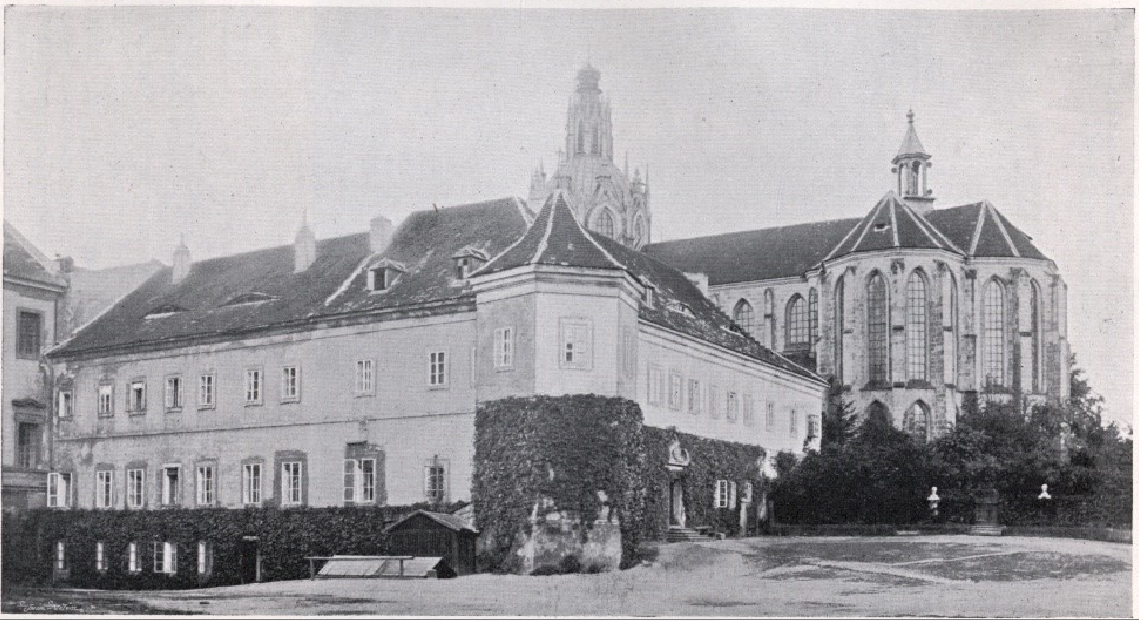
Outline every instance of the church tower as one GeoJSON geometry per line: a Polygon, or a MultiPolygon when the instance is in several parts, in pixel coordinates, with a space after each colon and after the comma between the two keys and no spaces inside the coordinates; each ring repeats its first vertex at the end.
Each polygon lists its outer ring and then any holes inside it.
{"type": "Polygon", "coordinates": [[[566,130],[564,149],[558,151],[558,169],[547,178],[543,165],[532,172],[528,200],[531,210],[539,211],[549,194],[558,189],[565,190],[575,217],[587,228],[638,250],[650,242],[651,220],[648,204],[648,179],[641,180],[639,168],[630,181],[627,168],[623,171],[613,163],[614,148],[611,106],[600,90],[600,71],[588,64],[577,73],[575,89],[567,107],[566,130]]]}
{"type": "Polygon", "coordinates": [[[930,210],[935,199],[928,185],[928,171],[931,166],[931,156],[926,152],[917,135],[914,125],[914,113],[912,109],[907,113],[908,127],[897,156],[892,160],[892,170],[897,176],[898,193],[910,206],[923,215],[930,210]]]}

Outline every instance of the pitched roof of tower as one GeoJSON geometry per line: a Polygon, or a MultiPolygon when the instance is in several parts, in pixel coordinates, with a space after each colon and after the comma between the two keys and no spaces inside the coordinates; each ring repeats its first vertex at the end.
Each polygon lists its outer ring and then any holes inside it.
{"type": "Polygon", "coordinates": [[[563,192],[557,192],[548,199],[529,230],[514,244],[483,266],[474,276],[487,275],[529,265],[559,266],[623,271],[642,284],[653,288],[652,303],[641,304],[640,317],[645,321],[725,348],[801,376],[817,379],[815,374],[770,350],[733,328],[733,321],[712,302],[680,271],[644,253],[633,250],[616,241],[584,229],[574,217],[563,192]]]}
{"type": "Polygon", "coordinates": [[[913,122],[914,115],[912,110],[908,113],[909,123],[907,130],[897,155],[898,158],[909,155],[929,155],[925,150],[918,137],[913,122]]]}
{"type": "Polygon", "coordinates": [[[174,344],[190,339],[221,340],[272,329],[302,329],[333,316],[412,309],[427,311],[441,303],[474,298],[468,282],[454,277],[453,254],[465,248],[478,250],[489,256],[500,252],[523,234],[531,217],[519,199],[507,198],[443,209],[414,212],[400,224],[387,248],[378,254],[371,251],[368,232],[317,241],[316,261],[305,272],[294,272],[293,244],[200,261],[192,265],[188,275],[178,283],[172,283],[171,268],[165,267],[51,352],[53,358],[113,348],[174,344]],[[371,292],[367,286],[367,269],[384,262],[403,265],[406,270],[383,292],[371,292]]]}
{"type": "Polygon", "coordinates": [[[928,212],[925,217],[969,256],[980,257],[1019,257],[1037,259],[1049,259],[1032,242],[1030,237],[1015,226],[987,201],[928,212]]]}
{"type": "Polygon", "coordinates": [[[844,219],[801,224],[695,238],[668,241],[647,245],[643,251],[654,258],[684,271],[702,273],[708,276],[710,285],[788,277],[798,277],[819,263],[834,246],[839,243],[858,222],[858,218],[844,219]]]}
{"type": "Polygon", "coordinates": [[[897,196],[894,192],[890,190],[874,207],[823,259],[828,261],[851,253],[902,248],[919,249],[932,249],[961,252],[957,246],[897,196]]]}

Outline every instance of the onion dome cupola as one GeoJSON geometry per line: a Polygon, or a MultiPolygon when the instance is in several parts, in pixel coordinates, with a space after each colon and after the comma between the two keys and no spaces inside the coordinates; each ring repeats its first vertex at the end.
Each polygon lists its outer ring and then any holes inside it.
{"type": "Polygon", "coordinates": [[[893,167],[891,171],[897,175],[897,193],[920,214],[930,210],[935,199],[928,183],[928,171],[931,166],[931,155],[926,152],[917,135],[914,125],[914,113],[912,109],[907,113],[908,127],[897,155],[892,161],[893,167]]]}

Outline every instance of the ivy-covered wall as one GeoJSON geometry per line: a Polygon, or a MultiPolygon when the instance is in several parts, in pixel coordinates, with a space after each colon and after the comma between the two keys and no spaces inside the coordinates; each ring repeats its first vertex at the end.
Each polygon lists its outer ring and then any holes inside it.
{"type": "Polygon", "coordinates": [[[714,492],[716,480],[734,481],[741,497],[746,483],[751,482],[757,502],[764,488],[759,463],[767,453],[758,446],[709,439],[666,429],[645,427],[639,406],[630,400],[592,395],[570,395],[504,399],[480,404],[475,420],[476,440],[472,500],[480,535],[480,568],[516,573],[520,568],[519,549],[532,538],[534,526],[549,509],[570,513],[580,524],[582,544],[587,544],[594,520],[606,513],[620,522],[621,568],[635,565],[641,540],[664,540],[668,530],[670,473],[668,469],[669,447],[677,439],[691,460],[680,476],[684,488],[686,512],[689,526],[707,526],[722,533],[739,534],[740,509],[715,509],[714,492]],[[603,502],[597,491],[605,492],[603,502]]]}
{"type": "Polygon", "coordinates": [[[262,581],[308,578],[309,568],[304,557],[343,554],[375,555],[385,553],[388,541],[382,530],[388,525],[419,507],[445,511],[457,509],[459,505],[430,507],[425,503],[411,507],[208,509],[181,509],[138,511],[106,510],[38,510],[24,516],[5,516],[3,538],[3,574],[6,582],[17,581],[39,584],[51,582],[56,541],[66,541],[67,585],[108,589],[176,589],[241,583],[241,543],[244,536],[258,536],[261,555],[262,581]],[[153,542],[174,542],[177,547],[177,570],[173,575],[154,572],[153,542]],[[197,556],[199,541],[207,542],[211,551],[210,572],[205,576],[198,575],[197,556]],[[141,563],[139,572],[128,572],[128,542],[137,541],[141,563]],[[96,542],[103,541],[106,560],[106,571],[96,569],[96,542]]]}
{"type": "Polygon", "coordinates": [[[667,467],[669,447],[675,438],[688,453],[690,463],[679,476],[683,486],[688,527],[706,526],[717,532],[739,535],[740,517],[739,508],[715,508],[714,492],[716,480],[735,481],[741,497],[746,483],[750,482],[753,486],[754,502],[760,502],[767,481],[761,474],[759,464],[767,456],[764,449],[754,445],[710,439],[678,432],[673,428],[662,429],[644,426],[643,435],[646,454],[645,481],[646,493],[643,534],[646,540],[664,540],[668,530],[670,474],[667,467]]]}
{"type": "Polygon", "coordinates": [[[622,547],[621,567],[634,565],[640,536],[641,484],[643,464],[642,415],[637,403],[625,399],[592,395],[515,397],[480,403],[475,419],[475,460],[472,487],[472,501],[480,536],[480,568],[501,572],[518,572],[522,565],[518,552],[522,540],[533,535],[531,517],[537,505],[573,514],[584,528],[578,529],[584,540],[605,506],[609,518],[619,521],[622,547]],[[604,491],[605,501],[597,494],[604,491]]]}

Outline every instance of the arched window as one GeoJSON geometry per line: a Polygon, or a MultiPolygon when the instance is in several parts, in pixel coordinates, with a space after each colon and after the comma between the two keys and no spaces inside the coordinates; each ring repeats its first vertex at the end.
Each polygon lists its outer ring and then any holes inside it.
{"type": "Polygon", "coordinates": [[[746,299],[740,299],[735,306],[733,316],[736,323],[749,335],[753,334],[755,326],[755,319],[753,307],[746,299]]]}
{"type": "Polygon", "coordinates": [[[776,333],[775,304],[773,290],[767,289],[764,293],[764,318],[769,324],[769,328],[767,336],[768,339],[767,346],[774,350],[776,346],[776,333]]]}
{"type": "Polygon", "coordinates": [[[920,400],[915,402],[905,411],[903,419],[903,430],[917,440],[922,441],[928,441],[930,437],[931,424],[930,417],[930,411],[927,405],[920,400]]]}
{"type": "Polygon", "coordinates": [[[614,222],[612,217],[607,209],[602,209],[597,218],[595,224],[595,231],[609,238],[614,238],[614,222]]]}
{"type": "Polygon", "coordinates": [[[1041,332],[1041,298],[1039,285],[1034,278],[1031,282],[1031,305],[1030,310],[1031,314],[1032,346],[1032,384],[1034,393],[1040,393],[1044,392],[1043,386],[1041,332]]]}
{"type": "Polygon", "coordinates": [[[633,243],[635,248],[640,248],[644,241],[643,218],[638,214],[634,219],[632,228],[633,238],[633,243]]]}
{"type": "Polygon", "coordinates": [[[906,322],[907,368],[909,380],[928,380],[928,328],[927,305],[927,290],[925,278],[920,271],[915,270],[908,279],[906,294],[906,322]]]}
{"type": "Polygon", "coordinates": [[[584,141],[584,128],[580,123],[578,127],[577,138],[577,144],[576,153],[582,154],[585,152],[584,141]]]}
{"type": "Polygon", "coordinates": [[[943,316],[948,318],[950,331],[946,337],[946,350],[949,354],[946,361],[945,382],[957,384],[958,328],[958,316],[957,281],[952,271],[948,271],[949,281],[949,294],[946,302],[943,297],[943,316]]]}
{"type": "Polygon", "coordinates": [[[920,196],[920,170],[921,164],[918,162],[913,162],[910,166],[910,181],[909,196],[920,196]]]}
{"type": "Polygon", "coordinates": [[[591,154],[600,154],[600,146],[599,131],[597,127],[594,127],[592,133],[591,154]]]}
{"type": "Polygon", "coordinates": [[[808,339],[811,347],[813,350],[818,334],[818,294],[816,288],[811,288],[809,292],[808,317],[809,330],[808,339]]]}
{"type": "Polygon", "coordinates": [[[867,314],[868,318],[869,357],[869,378],[871,383],[884,383],[888,381],[889,364],[888,359],[888,315],[886,283],[880,273],[874,272],[867,284],[868,304],[867,314]]]}
{"type": "Polygon", "coordinates": [[[835,287],[834,308],[834,362],[835,376],[840,383],[844,382],[843,373],[843,358],[844,318],[845,313],[844,302],[844,276],[839,276],[835,287]]]}
{"type": "Polygon", "coordinates": [[[983,329],[984,345],[983,365],[985,386],[1003,386],[1005,381],[1004,376],[1005,359],[1004,306],[1004,288],[998,280],[993,279],[986,286],[983,299],[984,303],[983,329]]]}
{"type": "Polygon", "coordinates": [[[787,305],[787,318],[786,322],[787,330],[785,349],[794,349],[805,348],[808,344],[809,331],[808,304],[801,295],[795,294],[787,305]]]}

